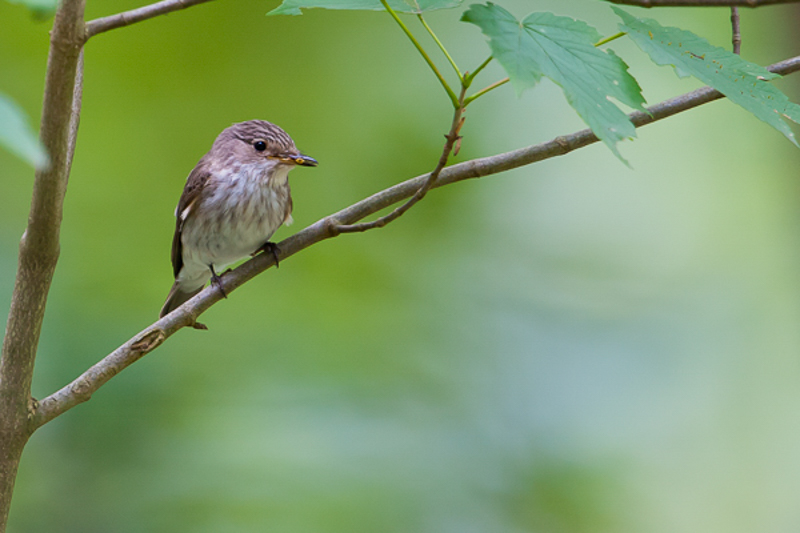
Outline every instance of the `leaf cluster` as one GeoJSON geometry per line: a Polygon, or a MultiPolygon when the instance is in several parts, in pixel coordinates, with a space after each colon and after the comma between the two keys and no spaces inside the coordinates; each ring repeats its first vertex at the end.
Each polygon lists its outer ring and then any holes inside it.
{"type": "Polygon", "coordinates": [[[800,108],[769,82],[779,76],[686,30],[663,26],[653,19],[636,17],[617,7],[611,7],[620,19],[618,34],[605,38],[594,28],[582,21],[546,12],[534,12],[521,19],[495,3],[473,4],[463,13],[461,20],[478,26],[487,39],[491,57],[470,75],[463,75],[443,45],[424,20],[423,13],[430,10],[458,7],[464,0],[286,0],[269,14],[300,14],[307,8],[386,10],[392,14],[426,59],[454,103],[458,105],[455,94],[396,12],[415,14],[440,47],[457,72],[463,88],[467,88],[478,73],[492,59],[497,60],[509,76],[464,99],[466,105],[509,80],[518,94],[535,86],[545,76],[561,87],[567,101],[601,141],[618,157],[622,159],[616,145],[621,141],[635,137],[635,127],[619,104],[645,112],[641,86],[628,71],[628,65],[610,49],[603,47],[609,42],[627,35],[658,65],[672,65],[679,76],[691,75],[724,94],[732,101],[779,131],[796,144],[795,136],[784,119],[800,124],[800,108]]]}

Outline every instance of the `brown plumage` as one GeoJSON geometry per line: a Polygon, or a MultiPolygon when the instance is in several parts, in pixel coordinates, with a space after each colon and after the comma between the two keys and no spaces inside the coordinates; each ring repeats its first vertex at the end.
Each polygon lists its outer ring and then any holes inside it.
{"type": "Polygon", "coordinates": [[[232,125],[219,134],[208,153],[203,156],[189,175],[175,212],[176,222],[171,255],[175,282],[160,313],[163,317],[202,290],[207,280],[225,267],[257,251],[269,243],[269,239],[282,223],[290,224],[292,207],[291,191],[287,180],[289,171],[297,165],[316,166],[315,160],[300,153],[289,136],[278,126],[262,120],[253,120],[232,125]]]}

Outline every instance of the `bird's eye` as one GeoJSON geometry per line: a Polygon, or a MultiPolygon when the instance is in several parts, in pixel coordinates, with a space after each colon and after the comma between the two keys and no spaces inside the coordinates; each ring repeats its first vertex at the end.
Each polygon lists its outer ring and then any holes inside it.
{"type": "Polygon", "coordinates": [[[260,140],[255,142],[254,141],[253,145],[256,150],[260,152],[262,152],[267,149],[267,145],[265,141],[260,140]]]}

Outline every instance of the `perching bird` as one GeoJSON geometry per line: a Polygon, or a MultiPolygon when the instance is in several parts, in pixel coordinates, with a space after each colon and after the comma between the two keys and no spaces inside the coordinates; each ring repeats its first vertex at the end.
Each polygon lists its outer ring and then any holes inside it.
{"type": "Polygon", "coordinates": [[[292,201],[288,181],[288,172],[297,165],[317,167],[317,161],[300,153],[287,133],[274,124],[259,119],[233,124],[219,134],[208,153],[203,156],[189,175],[175,212],[176,224],[171,255],[175,281],[159,316],[165,316],[202,290],[209,277],[221,287],[218,272],[227,266],[262,249],[276,255],[276,246],[268,240],[282,223],[291,224],[292,201]]]}

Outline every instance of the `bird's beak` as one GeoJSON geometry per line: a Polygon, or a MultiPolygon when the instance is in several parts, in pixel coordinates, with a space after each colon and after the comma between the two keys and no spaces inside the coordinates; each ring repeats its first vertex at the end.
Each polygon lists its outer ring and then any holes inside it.
{"type": "Polygon", "coordinates": [[[278,159],[281,163],[301,166],[305,166],[314,167],[318,166],[318,162],[314,159],[310,157],[300,154],[287,154],[283,155],[275,156],[270,156],[271,158],[278,159]]]}
{"type": "Polygon", "coordinates": [[[310,157],[301,154],[291,158],[296,165],[314,167],[318,166],[318,162],[314,159],[310,157]]]}

